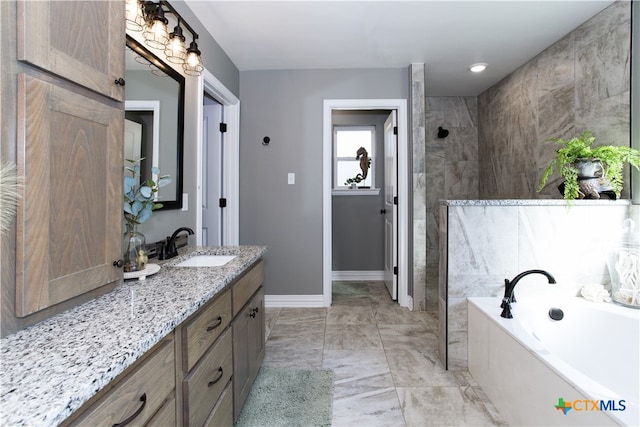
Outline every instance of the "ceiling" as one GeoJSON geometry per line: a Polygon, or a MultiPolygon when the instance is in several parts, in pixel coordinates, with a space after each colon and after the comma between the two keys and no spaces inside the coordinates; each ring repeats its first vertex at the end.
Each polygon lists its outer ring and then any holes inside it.
{"type": "Polygon", "coordinates": [[[613,1],[576,0],[568,1],[427,1],[378,0],[322,1],[293,0],[287,1],[260,1],[184,0],[241,72],[252,70],[370,68],[406,68],[412,63],[424,63],[426,72],[426,93],[431,96],[476,96],[494,84],[603,9],[613,1]],[[483,73],[475,74],[468,70],[469,64],[484,62],[490,64],[483,73]]]}

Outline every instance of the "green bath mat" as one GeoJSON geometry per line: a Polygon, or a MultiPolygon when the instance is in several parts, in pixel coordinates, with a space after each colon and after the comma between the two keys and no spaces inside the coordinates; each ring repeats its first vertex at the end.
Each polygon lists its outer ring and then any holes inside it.
{"type": "Polygon", "coordinates": [[[274,368],[262,367],[259,372],[237,421],[234,427],[293,427],[330,426],[332,419],[332,409],[334,382],[335,376],[333,370],[307,370],[284,368],[274,368]]]}
{"type": "Polygon", "coordinates": [[[368,295],[369,293],[368,285],[366,283],[354,282],[332,282],[332,293],[337,296],[349,296],[364,295],[368,295]]]}

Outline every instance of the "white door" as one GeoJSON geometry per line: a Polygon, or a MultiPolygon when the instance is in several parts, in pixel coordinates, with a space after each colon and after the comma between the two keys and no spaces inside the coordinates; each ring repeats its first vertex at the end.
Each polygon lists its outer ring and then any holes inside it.
{"type": "Polygon", "coordinates": [[[393,271],[397,268],[398,262],[397,228],[398,218],[398,207],[395,201],[397,194],[397,119],[396,112],[394,109],[385,122],[384,129],[384,152],[385,166],[384,197],[385,205],[384,209],[385,221],[385,263],[384,278],[385,284],[393,300],[398,300],[398,289],[397,272],[393,271]]]}
{"type": "Polygon", "coordinates": [[[222,192],[222,164],[223,134],[220,130],[220,123],[222,123],[222,105],[205,95],[203,108],[202,169],[202,246],[217,246],[222,244],[222,211],[219,202],[222,192]]]}
{"type": "Polygon", "coordinates": [[[124,164],[127,168],[132,165],[128,162],[126,162],[126,159],[135,160],[139,159],[141,156],[142,132],[142,125],[139,123],[126,119],[125,118],[124,141],[124,157],[125,161],[124,164]]]}

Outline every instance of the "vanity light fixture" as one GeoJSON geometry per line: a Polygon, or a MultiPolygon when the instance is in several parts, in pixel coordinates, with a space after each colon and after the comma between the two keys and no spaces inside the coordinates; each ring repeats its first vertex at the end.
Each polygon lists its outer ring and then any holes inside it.
{"type": "Polygon", "coordinates": [[[146,0],[127,0],[126,15],[126,21],[127,29],[136,32],[142,31],[143,36],[146,44],[155,49],[164,51],[167,61],[176,64],[182,65],[186,75],[200,76],[204,68],[202,62],[201,53],[197,45],[198,34],[190,27],[176,10],[165,0],[154,1],[146,0]],[[183,28],[187,29],[191,35],[192,41],[187,49],[183,28]],[[175,20],[174,32],[168,33],[169,19],[167,15],[171,16],[172,26],[175,20]]]}
{"type": "Polygon", "coordinates": [[[143,13],[142,4],[137,0],[126,0],[126,28],[132,31],[137,32],[142,31],[145,23],[145,18],[144,20],[143,13]]]}
{"type": "Polygon", "coordinates": [[[471,72],[478,73],[483,71],[487,68],[488,64],[486,63],[475,63],[470,66],[469,69],[471,72]]]}

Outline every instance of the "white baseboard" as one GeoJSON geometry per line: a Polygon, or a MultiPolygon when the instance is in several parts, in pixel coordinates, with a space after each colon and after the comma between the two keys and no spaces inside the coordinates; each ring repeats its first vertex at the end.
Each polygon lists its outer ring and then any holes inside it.
{"type": "Polygon", "coordinates": [[[324,299],[323,295],[265,295],[265,307],[324,307],[323,303],[324,299]]]}
{"type": "Polygon", "coordinates": [[[384,280],[384,271],[332,271],[332,280],[337,281],[380,281],[384,280]]]}

